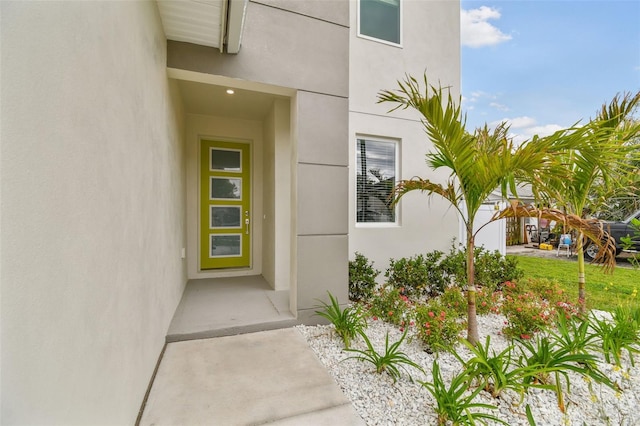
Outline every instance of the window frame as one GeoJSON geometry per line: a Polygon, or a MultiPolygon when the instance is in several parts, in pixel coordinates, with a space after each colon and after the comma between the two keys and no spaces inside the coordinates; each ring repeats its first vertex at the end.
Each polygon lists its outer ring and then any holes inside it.
{"type": "Polygon", "coordinates": [[[400,205],[399,203],[394,206],[394,221],[386,222],[360,222],[358,218],[358,157],[359,149],[358,145],[360,140],[375,142],[390,143],[394,145],[394,188],[400,179],[401,138],[384,137],[361,134],[356,134],[356,143],[354,155],[355,181],[355,193],[354,201],[355,205],[354,212],[354,219],[356,227],[361,228],[388,228],[400,226],[400,205]]]}
{"type": "Polygon", "coordinates": [[[384,44],[395,47],[403,48],[403,0],[398,0],[399,4],[399,41],[398,43],[378,38],[370,35],[362,34],[361,29],[361,1],[363,0],[358,0],[356,5],[357,9],[357,37],[372,41],[378,42],[384,44]]]}

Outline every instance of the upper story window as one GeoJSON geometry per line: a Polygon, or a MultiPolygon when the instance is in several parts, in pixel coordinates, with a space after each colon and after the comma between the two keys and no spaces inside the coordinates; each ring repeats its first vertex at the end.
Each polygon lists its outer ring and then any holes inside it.
{"type": "Polygon", "coordinates": [[[359,0],[359,35],[379,40],[398,45],[401,45],[401,13],[400,0],[359,0]]]}
{"type": "Polygon", "coordinates": [[[357,200],[356,213],[356,220],[358,224],[367,223],[386,223],[391,224],[396,223],[396,214],[395,209],[391,207],[391,198],[396,181],[397,171],[396,155],[398,143],[393,141],[375,140],[358,138],[356,149],[356,196],[357,200]]]}

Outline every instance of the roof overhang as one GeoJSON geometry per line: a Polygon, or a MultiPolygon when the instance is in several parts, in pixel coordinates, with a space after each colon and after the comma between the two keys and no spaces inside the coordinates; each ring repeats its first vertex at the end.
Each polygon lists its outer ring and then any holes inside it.
{"type": "Polygon", "coordinates": [[[222,52],[234,54],[239,52],[241,43],[247,4],[249,0],[157,0],[158,7],[167,39],[217,48],[222,52]]]}

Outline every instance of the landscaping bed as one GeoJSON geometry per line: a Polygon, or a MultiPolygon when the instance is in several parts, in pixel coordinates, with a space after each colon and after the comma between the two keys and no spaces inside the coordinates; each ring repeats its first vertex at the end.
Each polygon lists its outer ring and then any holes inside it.
{"type": "MultiPolygon", "coordinates": [[[[435,399],[418,381],[433,382],[432,364],[435,359],[446,383],[462,371],[462,365],[451,352],[428,353],[423,343],[417,339],[406,339],[400,349],[413,361],[424,369],[425,374],[412,367],[406,367],[413,378],[413,383],[405,371],[396,382],[387,374],[376,374],[373,365],[354,359],[346,359],[355,354],[344,350],[343,342],[334,332],[334,326],[301,326],[297,327],[317,356],[337,382],[367,425],[435,425],[439,423],[435,408],[435,399]]],[[[506,390],[497,398],[493,398],[489,392],[482,391],[475,398],[476,402],[497,406],[496,410],[475,410],[490,413],[511,425],[530,425],[525,412],[527,404],[537,425],[637,425],[640,421],[640,368],[631,366],[629,356],[624,352],[619,367],[604,360],[602,354],[595,354],[598,358],[597,366],[609,379],[620,387],[619,391],[591,380],[587,380],[577,373],[569,372],[570,392],[564,392],[565,414],[559,408],[556,394],[551,390],[531,388],[524,394],[524,400],[518,392],[506,390]]],[[[477,317],[483,340],[485,335],[491,335],[491,346],[497,354],[511,343],[502,332],[506,320],[502,315],[490,314],[477,317]]],[[[365,333],[377,350],[383,350],[387,331],[391,342],[399,340],[402,335],[398,327],[379,320],[370,320],[365,333]]],[[[458,343],[453,349],[467,360],[472,356],[464,345],[458,343]]],[[[353,348],[367,349],[362,339],[355,339],[352,344],[353,348]]],[[[472,388],[465,393],[471,394],[472,388]]]]}
{"type": "Polygon", "coordinates": [[[640,309],[637,305],[637,289],[623,296],[610,311],[581,312],[558,281],[525,273],[519,268],[517,260],[479,249],[474,252],[477,291],[474,295],[480,341],[474,345],[465,340],[467,321],[467,295],[461,283],[466,282],[464,263],[466,256],[452,246],[450,253],[434,252],[397,260],[391,259],[384,286],[374,280],[379,273],[365,257],[358,253],[350,266],[349,294],[353,304],[344,307],[329,293],[330,303],[321,302],[316,312],[332,325],[298,328],[318,357],[351,400],[355,408],[368,425],[464,425],[471,424],[542,425],[640,425],[640,370],[635,363],[640,351],[640,309]]]}

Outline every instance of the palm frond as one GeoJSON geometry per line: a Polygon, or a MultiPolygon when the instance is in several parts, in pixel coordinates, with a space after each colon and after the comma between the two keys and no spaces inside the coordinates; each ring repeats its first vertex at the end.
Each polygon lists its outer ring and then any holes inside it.
{"type": "Polygon", "coordinates": [[[493,216],[492,221],[509,217],[535,217],[539,219],[547,219],[563,225],[568,228],[579,231],[586,237],[592,240],[602,249],[598,251],[598,255],[594,262],[602,264],[606,271],[612,271],[616,264],[615,259],[616,250],[615,241],[604,229],[601,222],[595,219],[585,219],[575,214],[568,214],[562,211],[551,208],[539,208],[529,205],[526,206],[518,203],[513,203],[504,210],[498,212],[493,216]]]}
{"type": "Polygon", "coordinates": [[[409,192],[414,191],[426,192],[429,195],[436,194],[453,203],[457,201],[459,197],[452,182],[445,186],[441,184],[433,182],[427,179],[423,179],[418,177],[415,177],[409,180],[404,180],[399,182],[394,189],[393,200],[393,204],[397,204],[402,196],[409,192]]]}

